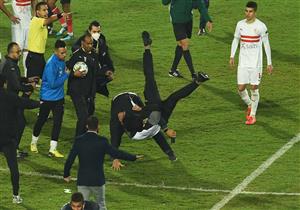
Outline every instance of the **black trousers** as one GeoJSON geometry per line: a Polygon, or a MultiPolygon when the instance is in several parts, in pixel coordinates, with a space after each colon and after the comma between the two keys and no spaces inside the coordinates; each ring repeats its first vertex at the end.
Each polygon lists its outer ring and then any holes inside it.
{"type": "MultiPolygon", "coordinates": [[[[153,60],[152,56],[151,51],[147,49],[144,53],[143,60],[143,68],[145,77],[145,81],[144,94],[146,101],[146,106],[156,104],[160,107],[162,117],[167,123],[176,105],[179,100],[186,97],[192,93],[199,85],[193,82],[174,92],[166,99],[162,101],[160,96],[156,82],[154,77],[153,64],[153,60]]],[[[169,155],[174,154],[164,135],[161,131],[153,137],[156,142],[165,153],[169,155]]]]}
{"type": "MultiPolygon", "coordinates": [[[[18,195],[19,193],[19,175],[18,164],[16,154],[16,146],[15,141],[14,139],[10,139],[5,142],[10,142],[3,145],[0,145],[0,151],[2,151],[3,152],[6,159],[7,164],[9,168],[11,177],[11,181],[13,189],[13,195],[18,195]]],[[[1,138],[3,138],[2,136],[1,138]]]]}
{"type": "Polygon", "coordinates": [[[17,126],[18,128],[16,134],[16,141],[15,139],[17,147],[19,147],[20,142],[22,138],[24,130],[26,125],[26,121],[24,113],[24,109],[18,109],[17,111],[17,115],[18,119],[17,126]]]}
{"type": "Polygon", "coordinates": [[[159,106],[161,111],[162,116],[164,120],[168,121],[178,101],[190,95],[193,91],[199,87],[199,85],[194,82],[192,82],[172,93],[167,99],[163,100],[161,100],[158,88],[154,77],[153,64],[153,59],[150,50],[145,50],[145,51],[143,59],[144,70],[145,80],[144,95],[146,100],[146,106],[151,104],[155,104],[159,106]]]}
{"type": "Polygon", "coordinates": [[[90,97],[79,95],[71,95],[71,99],[74,105],[77,117],[76,132],[75,136],[78,136],[84,134],[87,130],[86,126],[87,120],[88,117],[94,114],[95,108],[95,99],[94,97],[90,97]]]}
{"type": "Polygon", "coordinates": [[[50,112],[51,110],[53,114],[53,124],[51,136],[51,140],[58,141],[59,136],[63,119],[64,109],[64,99],[59,99],[61,100],[54,101],[50,101],[40,100],[43,101],[43,102],[40,107],[39,111],[39,115],[37,120],[34,126],[33,133],[34,136],[39,136],[41,132],[42,128],[47,120],[47,119],[50,112]]]}

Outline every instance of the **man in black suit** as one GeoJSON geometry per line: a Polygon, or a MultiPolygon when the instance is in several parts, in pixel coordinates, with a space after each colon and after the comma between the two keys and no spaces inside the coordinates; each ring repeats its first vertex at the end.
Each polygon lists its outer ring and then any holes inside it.
{"type": "MultiPolygon", "coordinates": [[[[98,56],[98,60],[100,65],[101,71],[102,71],[106,72],[104,76],[100,76],[96,78],[96,87],[97,93],[101,94],[107,97],[109,96],[109,92],[107,88],[107,84],[113,80],[114,76],[114,71],[115,71],[112,59],[111,59],[109,51],[109,48],[107,44],[106,39],[102,31],[100,23],[97,21],[92,21],[89,26],[87,31],[85,32],[90,33],[93,39],[93,48],[95,52],[98,56]]],[[[72,47],[72,52],[74,52],[78,49],[79,49],[84,36],[81,36],[74,44],[72,47]]]]}
{"type": "Polygon", "coordinates": [[[87,121],[87,126],[88,130],[84,135],[78,136],[75,140],[72,148],[70,152],[64,168],[64,180],[68,182],[71,180],[70,174],[70,170],[75,159],[77,155],[79,159],[79,168],[77,176],[77,183],[78,191],[82,193],[84,197],[84,200],[89,200],[89,196],[91,192],[95,195],[96,201],[99,205],[101,210],[106,209],[105,200],[105,180],[103,166],[105,153],[114,157],[119,158],[125,160],[134,161],[143,157],[140,155],[133,155],[119,150],[114,148],[110,145],[105,137],[98,135],[98,119],[94,116],[90,116],[87,121]]]}
{"type": "Polygon", "coordinates": [[[13,202],[18,204],[22,202],[22,198],[19,195],[19,174],[16,151],[17,147],[16,134],[18,129],[18,125],[17,123],[19,119],[18,116],[18,109],[31,109],[39,107],[40,102],[31,100],[27,98],[20,98],[17,94],[10,91],[5,90],[4,87],[5,78],[0,74],[0,150],[4,153],[11,175],[11,180],[13,188],[13,202]]]}
{"type": "Polygon", "coordinates": [[[100,76],[105,74],[100,68],[97,54],[93,50],[93,40],[91,35],[88,33],[83,36],[81,43],[81,48],[74,52],[71,58],[67,63],[67,67],[71,70],[68,81],[68,85],[67,94],[71,96],[71,99],[74,105],[77,117],[76,132],[75,136],[83,135],[86,131],[86,121],[89,116],[93,115],[95,108],[96,81],[96,77],[100,76]],[[77,71],[73,71],[74,65],[79,62],[84,62],[88,68],[88,72],[77,71]]]}

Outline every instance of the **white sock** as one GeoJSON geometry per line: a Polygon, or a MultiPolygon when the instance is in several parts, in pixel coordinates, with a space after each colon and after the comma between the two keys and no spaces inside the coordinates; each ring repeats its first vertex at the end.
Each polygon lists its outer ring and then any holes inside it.
{"type": "Polygon", "coordinates": [[[39,137],[40,136],[36,137],[33,135],[32,134],[32,139],[31,144],[37,144],[37,142],[39,138],[39,137]]]}
{"type": "Polygon", "coordinates": [[[247,106],[250,106],[252,102],[248,94],[248,93],[247,89],[246,89],[242,91],[238,91],[239,94],[241,98],[247,106]]]}
{"type": "Polygon", "coordinates": [[[51,140],[50,143],[50,147],[49,152],[54,152],[52,151],[56,150],[57,146],[57,141],[51,140]]]}
{"type": "Polygon", "coordinates": [[[27,77],[27,71],[26,64],[26,60],[28,53],[28,51],[23,51],[23,65],[24,73],[24,77],[27,77]]]}
{"type": "Polygon", "coordinates": [[[251,107],[251,111],[250,116],[255,116],[256,114],[257,109],[259,101],[260,96],[259,94],[259,90],[257,89],[255,90],[251,90],[251,98],[252,102],[251,107]]]}
{"type": "Polygon", "coordinates": [[[70,36],[73,36],[74,35],[72,31],[71,33],[68,32],[69,37],[70,36]]]}

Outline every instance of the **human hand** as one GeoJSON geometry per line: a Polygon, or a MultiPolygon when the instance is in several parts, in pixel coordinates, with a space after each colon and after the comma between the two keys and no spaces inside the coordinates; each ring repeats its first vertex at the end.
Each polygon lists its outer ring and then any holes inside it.
{"type": "Polygon", "coordinates": [[[114,79],[114,75],[113,71],[109,70],[105,72],[106,77],[110,80],[113,80],[114,79]]]}
{"type": "Polygon", "coordinates": [[[230,59],[229,63],[231,67],[234,67],[235,63],[234,62],[234,58],[230,57],[230,59]]]}
{"type": "Polygon", "coordinates": [[[209,20],[206,24],[206,28],[207,27],[209,32],[211,32],[213,27],[212,21],[211,23],[209,20]]]}
{"type": "Polygon", "coordinates": [[[271,75],[273,71],[273,66],[272,65],[268,65],[267,68],[268,74],[271,75]]]}
{"type": "Polygon", "coordinates": [[[115,159],[113,160],[112,169],[118,171],[122,168],[120,167],[122,167],[126,166],[122,164],[119,159],[115,159]]]}
{"type": "Polygon", "coordinates": [[[15,24],[19,24],[20,22],[20,18],[16,17],[12,15],[8,18],[15,24]]]}
{"type": "Polygon", "coordinates": [[[71,176],[67,176],[69,177],[64,177],[64,182],[65,180],[68,184],[71,180],[71,176]]]}
{"type": "Polygon", "coordinates": [[[172,138],[176,138],[176,131],[175,131],[172,129],[167,129],[167,131],[165,132],[168,137],[172,138]]]}

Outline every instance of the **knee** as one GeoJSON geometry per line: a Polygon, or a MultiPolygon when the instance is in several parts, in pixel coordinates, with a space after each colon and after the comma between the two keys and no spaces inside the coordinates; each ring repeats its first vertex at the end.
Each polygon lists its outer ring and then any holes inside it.
{"type": "Polygon", "coordinates": [[[182,51],[187,51],[189,47],[188,41],[189,40],[185,39],[180,41],[182,49],[184,50],[182,51]]]}

